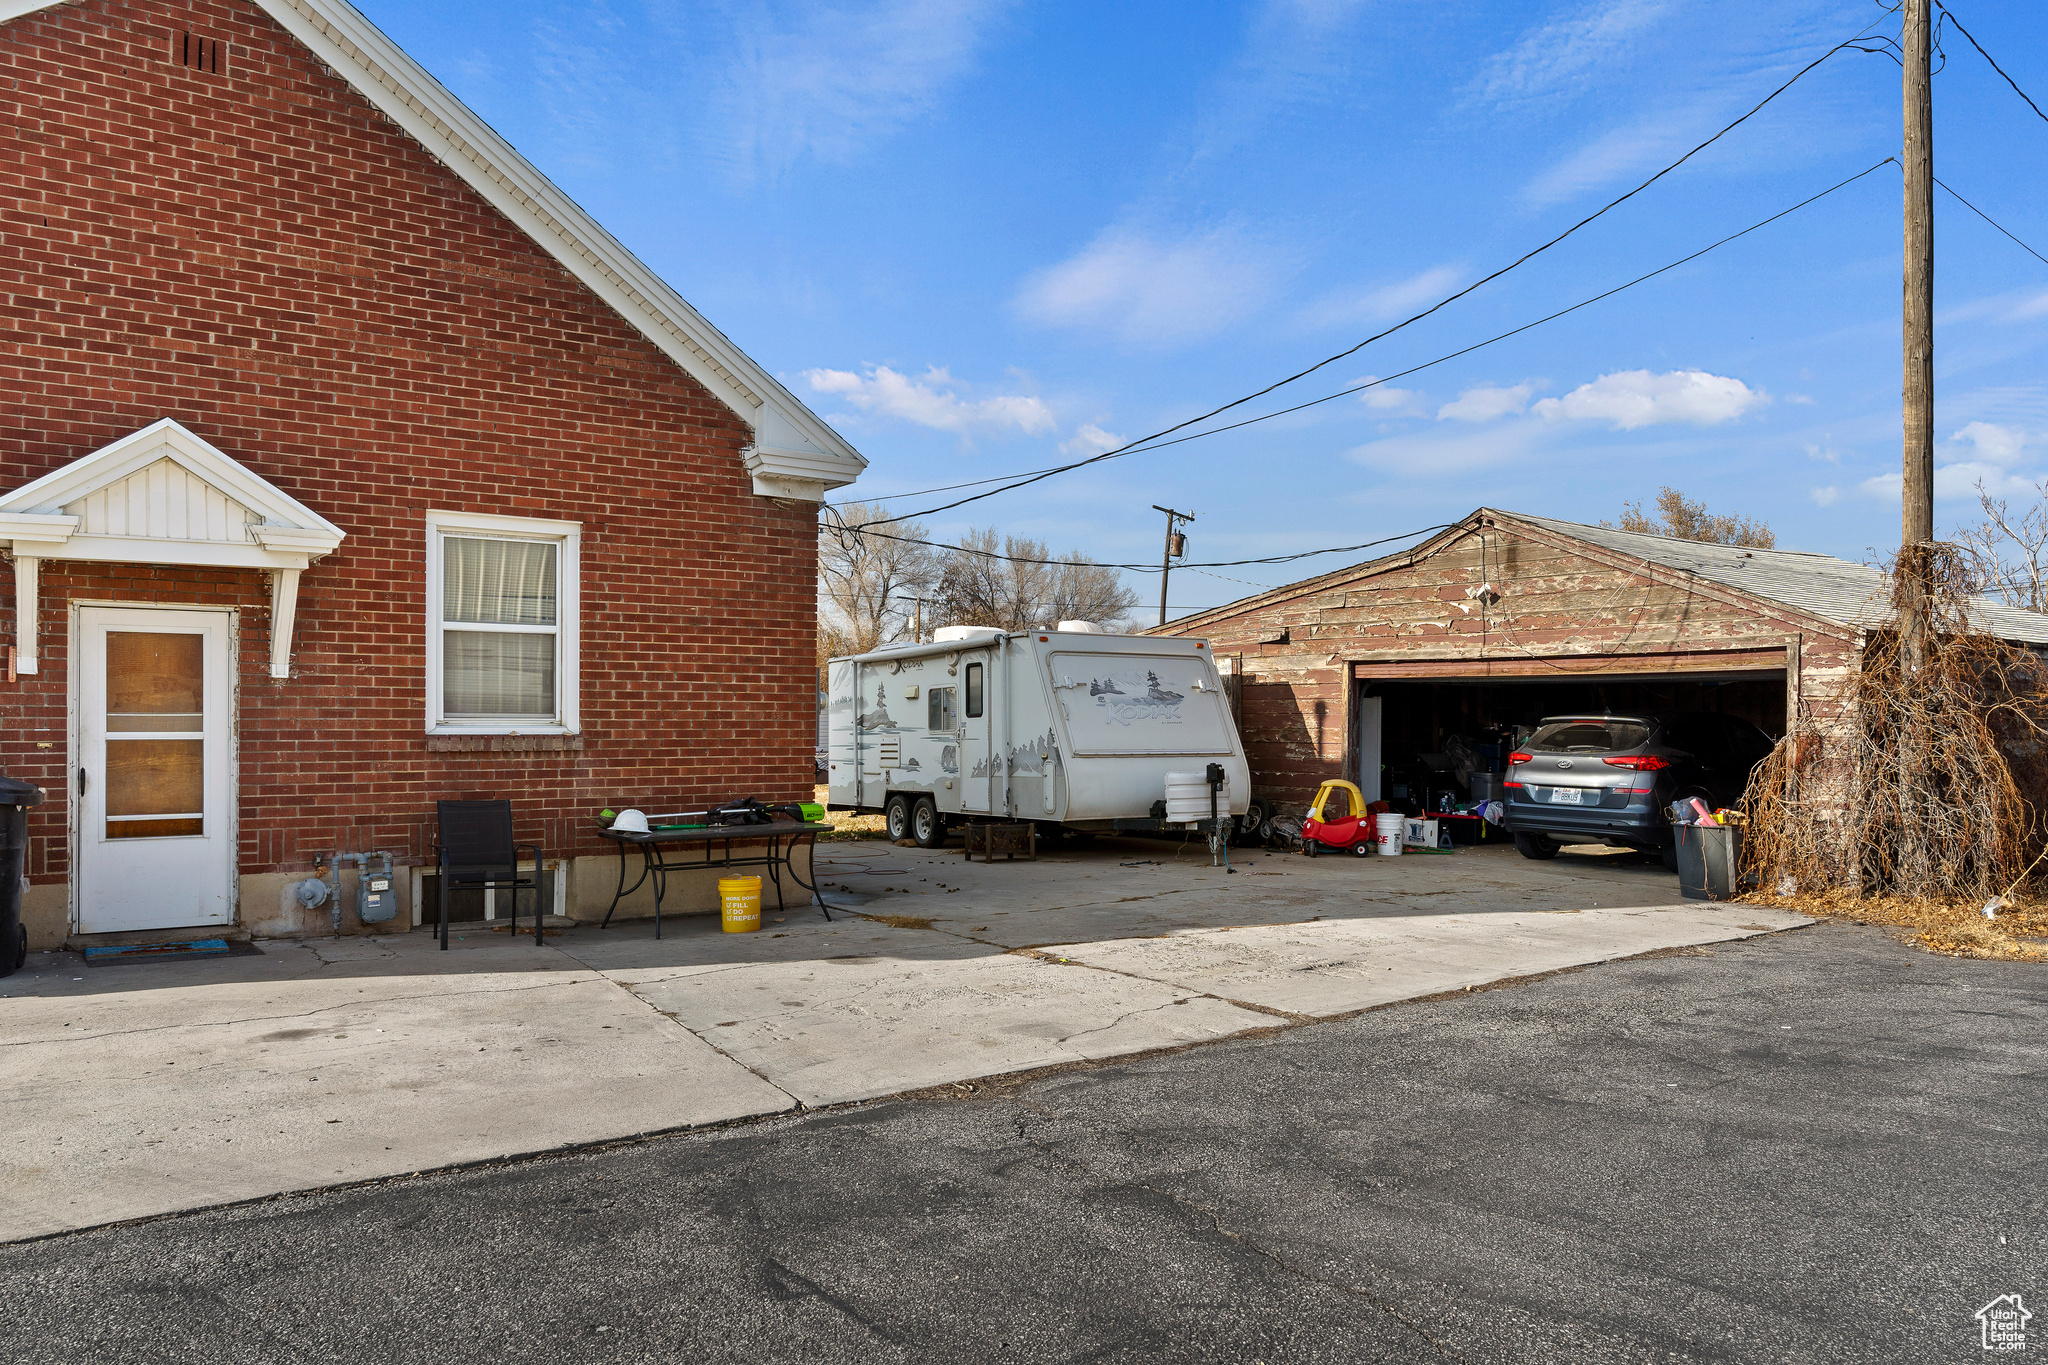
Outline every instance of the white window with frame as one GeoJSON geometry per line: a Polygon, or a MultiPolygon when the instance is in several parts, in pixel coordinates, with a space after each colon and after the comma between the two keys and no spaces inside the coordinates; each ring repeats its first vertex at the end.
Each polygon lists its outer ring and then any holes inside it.
{"type": "Polygon", "coordinates": [[[577,618],[580,524],[517,517],[431,512],[427,513],[427,730],[439,734],[567,734],[577,732],[578,659],[577,618]]]}

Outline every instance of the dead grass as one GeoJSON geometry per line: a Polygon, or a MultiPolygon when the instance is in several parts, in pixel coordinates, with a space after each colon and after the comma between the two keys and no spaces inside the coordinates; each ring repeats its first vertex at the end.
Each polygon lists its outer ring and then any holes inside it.
{"type": "Polygon", "coordinates": [[[861,917],[894,928],[920,930],[930,930],[934,928],[933,918],[903,915],[861,914],[861,917]]]}
{"type": "Polygon", "coordinates": [[[1997,920],[1986,920],[1981,913],[1982,902],[1896,896],[1859,896],[1849,890],[1837,889],[1815,895],[1781,896],[1748,895],[1741,901],[1821,918],[1846,919],[1892,929],[1903,942],[1927,951],[1955,957],[2021,961],[2048,961],[2048,900],[2029,897],[1998,912],[1997,920]]]}

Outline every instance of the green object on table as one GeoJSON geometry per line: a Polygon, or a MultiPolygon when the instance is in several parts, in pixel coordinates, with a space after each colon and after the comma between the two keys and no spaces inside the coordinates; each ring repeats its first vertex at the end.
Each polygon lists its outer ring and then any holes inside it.
{"type": "Polygon", "coordinates": [[[670,831],[675,830],[698,829],[710,828],[711,826],[700,824],[662,824],[652,826],[653,830],[670,831]]]}
{"type": "Polygon", "coordinates": [[[802,815],[802,820],[806,823],[823,823],[826,813],[824,806],[814,802],[806,802],[799,805],[802,815]]]}

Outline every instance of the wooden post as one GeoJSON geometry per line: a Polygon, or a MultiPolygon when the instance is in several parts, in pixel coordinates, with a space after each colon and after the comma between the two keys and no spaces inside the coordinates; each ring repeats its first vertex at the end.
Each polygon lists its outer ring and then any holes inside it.
{"type": "Polygon", "coordinates": [[[1903,52],[1904,174],[1903,383],[1903,453],[1901,575],[1901,637],[1906,667],[1916,671],[1925,658],[1929,586],[1928,545],[1934,538],[1932,500],[1933,454],[1933,310],[1932,139],[1930,71],[1930,0],[1904,0],[1903,52]]]}

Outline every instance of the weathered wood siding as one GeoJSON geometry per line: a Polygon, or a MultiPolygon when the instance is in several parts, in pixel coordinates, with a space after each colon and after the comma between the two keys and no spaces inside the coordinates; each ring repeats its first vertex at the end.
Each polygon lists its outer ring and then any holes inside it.
{"type": "Polygon", "coordinates": [[[1304,803],[1323,779],[1354,776],[1353,675],[1355,664],[1411,665],[1411,676],[1545,676],[1563,682],[1575,675],[1666,674],[1786,667],[1788,645],[1796,652],[1797,701],[1811,720],[1824,724],[1838,717],[1840,688],[1857,650],[1856,633],[1675,570],[1636,561],[1545,529],[1495,522],[1472,525],[1424,552],[1372,562],[1175,623],[1165,633],[1208,637],[1219,659],[1239,656],[1243,736],[1253,772],[1254,794],[1285,807],[1304,803]],[[1498,598],[1471,596],[1487,584],[1498,598]]]}

